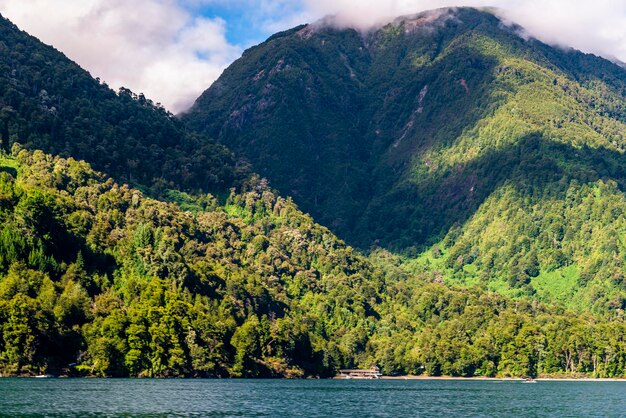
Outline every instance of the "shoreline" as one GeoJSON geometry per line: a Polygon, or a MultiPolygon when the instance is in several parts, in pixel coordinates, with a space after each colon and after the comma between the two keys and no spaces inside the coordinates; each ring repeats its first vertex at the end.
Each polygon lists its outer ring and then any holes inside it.
{"type": "MultiPolygon", "coordinates": [[[[505,377],[501,378],[493,377],[465,377],[443,376],[397,376],[399,377],[391,376],[385,376],[381,378],[387,380],[425,380],[458,381],[516,381],[523,382],[524,378],[515,378],[505,377]]],[[[626,382],[626,378],[559,378],[544,377],[542,378],[535,378],[534,381],[552,381],[575,382],[626,382]]]]}
{"type": "MultiPolygon", "coordinates": [[[[516,377],[487,377],[477,376],[469,377],[447,376],[410,375],[392,376],[383,376],[378,379],[356,378],[346,378],[340,375],[332,377],[324,378],[308,377],[303,380],[325,380],[413,380],[436,381],[512,381],[523,382],[526,378],[516,377]]],[[[146,379],[165,380],[194,380],[198,379],[215,380],[300,380],[303,378],[287,378],[283,377],[265,378],[232,378],[202,377],[171,377],[167,378],[161,377],[123,377],[125,378],[111,377],[79,376],[55,375],[47,375],[43,376],[31,375],[0,375],[0,379],[38,379],[42,378],[47,379],[125,379],[142,380],[146,379]]],[[[531,379],[537,382],[545,381],[568,382],[626,382],[626,378],[604,378],[582,377],[548,377],[544,376],[531,379]]]]}
{"type": "MultiPolygon", "coordinates": [[[[471,377],[439,376],[405,375],[407,376],[382,376],[380,380],[420,380],[443,381],[516,381],[521,382],[525,380],[524,378],[516,377],[483,377],[479,376],[471,377]]],[[[531,379],[538,382],[545,381],[580,382],[626,382],[626,378],[614,378],[570,377],[538,377],[538,378],[531,379]]],[[[340,376],[333,378],[339,380],[367,380],[365,379],[346,379],[340,376]]]]}

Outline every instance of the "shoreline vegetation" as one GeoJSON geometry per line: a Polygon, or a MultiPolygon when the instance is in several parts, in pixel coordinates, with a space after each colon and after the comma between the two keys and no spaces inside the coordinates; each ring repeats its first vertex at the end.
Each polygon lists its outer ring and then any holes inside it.
{"type": "Polygon", "coordinates": [[[619,317],[591,316],[529,300],[515,299],[480,289],[449,286],[403,272],[389,256],[362,257],[299,211],[293,204],[264,189],[231,195],[225,204],[208,211],[184,212],[177,206],[145,197],[139,190],[121,186],[83,163],[26,150],[15,144],[10,155],[0,156],[0,167],[15,173],[0,172],[0,204],[4,204],[0,241],[0,357],[0,372],[7,375],[186,377],[332,377],[340,367],[379,363],[383,374],[538,376],[566,374],[611,377],[626,375],[623,367],[625,323],[619,317]],[[280,265],[266,262],[283,253],[280,265]]]}
{"type": "MultiPolygon", "coordinates": [[[[382,379],[387,380],[439,380],[462,381],[523,381],[526,379],[519,377],[485,377],[479,376],[469,377],[447,376],[422,376],[409,375],[405,376],[383,376],[382,379]]],[[[620,382],[626,382],[626,378],[603,378],[581,377],[540,377],[531,379],[537,381],[562,381],[566,382],[570,381],[573,382],[583,381],[596,382],[594,381],[603,382],[611,381],[620,382]]]]}
{"type": "MultiPolygon", "coordinates": [[[[602,378],[597,378],[586,376],[575,377],[571,376],[567,377],[563,376],[544,376],[532,378],[518,377],[497,377],[475,376],[470,377],[454,376],[405,375],[389,376],[383,376],[379,379],[369,379],[349,378],[339,375],[335,375],[337,376],[324,378],[312,377],[305,378],[305,380],[311,379],[316,380],[413,380],[436,381],[517,381],[522,382],[528,379],[539,382],[543,381],[566,382],[626,382],[626,377],[602,378]]],[[[58,379],[116,379],[116,377],[86,376],[52,375],[6,375],[0,374],[0,379],[14,378],[23,379],[47,378],[58,379]]],[[[222,380],[226,379],[247,380],[255,378],[242,378],[230,377],[226,378],[212,377],[173,377],[169,378],[157,377],[127,377],[127,379],[179,379],[184,380],[193,379],[222,380]]],[[[256,378],[263,380],[283,380],[302,379],[300,378],[275,377],[270,378],[256,378]]]]}

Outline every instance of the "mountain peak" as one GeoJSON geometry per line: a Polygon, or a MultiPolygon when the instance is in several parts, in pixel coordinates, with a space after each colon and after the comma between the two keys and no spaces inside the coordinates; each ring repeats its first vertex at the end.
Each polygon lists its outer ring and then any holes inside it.
{"type": "MultiPolygon", "coordinates": [[[[498,206],[509,188],[519,194],[509,204],[523,212],[534,210],[557,189],[564,196],[569,182],[582,183],[603,179],[623,182],[619,174],[602,168],[602,164],[619,166],[626,143],[626,70],[598,57],[551,47],[520,35],[520,28],[503,22],[492,9],[453,8],[400,17],[369,31],[343,30],[336,17],[302,27],[252,49],[225,71],[221,78],[199,98],[184,120],[193,128],[209,134],[249,160],[254,168],[284,194],[292,196],[298,205],[350,243],[364,249],[379,246],[414,257],[434,245],[451,250],[446,269],[474,262],[482,263],[476,274],[486,276],[493,261],[488,251],[458,258],[471,236],[480,236],[495,225],[482,224],[471,234],[467,229],[475,217],[497,218],[484,205],[498,206]],[[580,147],[599,151],[584,151],[598,160],[581,159],[580,147]]],[[[569,263],[585,250],[571,248],[569,263]]],[[[525,252],[542,252],[529,243],[525,252]]]]}
{"type": "Polygon", "coordinates": [[[276,377],[334,376],[339,368],[379,365],[384,373],[472,376],[586,375],[596,377],[623,376],[626,293],[626,154],[626,71],[599,58],[566,52],[518,38],[487,14],[461,9],[451,17],[413,16],[364,35],[354,30],[321,30],[304,37],[299,26],[245,52],[199,100],[182,122],[142,95],[123,89],[115,93],[62,55],[0,20],[0,375],[35,374],[159,377],[191,376],[276,377]],[[364,256],[298,209],[291,199],[280,197],[223,143],[249,160],[257,171],[342,236],[374,254],[364,256]],[[190,128],[212,134],[220,145],[190,128]],[[93,171],[83,159],[115,178],[93,171]],[[142,191],[114,181],[139,185],[142,191]]]}
{"type": "Polygon", "coordinates": [[[315,31],[329,28],[338,29],[353,29],[363,33],[372,33],[385,27],[400,26],[405,26],[408,30],[420,28],[431,29],[438,26],[442,26],[447,20],[454,19],[461,23],[465,20],[488,19],[492,20],[499,10],[494,8],[452,7],[444,7],[442,8],[428,10],[408,15],[376,17],[360,15],[358,17],[353,15],[349,16],[344,14],[328,15],[306,26],[308,31],[315,31]]]}

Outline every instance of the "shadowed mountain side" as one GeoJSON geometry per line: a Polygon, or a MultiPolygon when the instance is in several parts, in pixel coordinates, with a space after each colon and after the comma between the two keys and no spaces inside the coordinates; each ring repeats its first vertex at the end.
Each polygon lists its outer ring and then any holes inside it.
{"type": "MultiPolygon", "coordinates": [[[[488,34],[497,19],[491,15],[486,21],[480,18],[461,24],[453,19],[445,20],[440,27],[418,26],[405,33],[394,28],[365,36],[353,30],[339,30],[328,27],[299,27],[271,38],[268,42],[245,52],[199,100],[183,120],[194,128],[207,133],[250,160],[255,171],[268,178],[273,187],[294,198],[301,208],[353,244],[353,229],[380,182],[392,181],[403,171],[416,149],[427,147],[434,141],[437,125],[445,123],[452,138],[484,116],[484,103],[490,100],[490,87],[497,60],[465,45],[449,47],[459,32],[476,30],[488,34]],[[447,112],[438,112],[438,107],[445,104],[447,112]]],[[[520,42],[516,36],[509,35],[516,42],[520,42]]]]}
{"type": "Polygon", "coordinates": [[[404,236],[402,240],[377,241],[377,245],[399,251],[408,251],[414,254],[442,239],[453,226],[462,226],[494,191],[505,183],[511,184],[521,193],[532,199],[550,198],[562,200],[571,180],[575,180],[582,184],[603,180],[615,180],[622,191],[626,186],[626,155],[602,148],[594,149],[588,147],[576,148],[544,138],[538,133],[521,139],[514,145],[504,150],[490,150],[470,162],[443,172],[435,172],[419,179],[419,183],[406,181],[369,205],[365,213],[364,222],[358,226],[358,230],[373,231],[374,236],[404,236]],[[390,212],[385,209],[391,204],[397,209],[390,212]]]}
{"type": "MultiPolygon", "coordinates": [[[[505,26],[496,16],[482,11],[462,8],[441,10],[401,18],[386,27],[367,33],[332,28],[327,22],[298,27],[277,35],[244,53],[198,100],[183,120],[193,129],[209,134],[249,160],[254,170],[270,180],[271,184],[349,243],[365,250],[375,244],[400,251],[427,245],[446,232],[444,223],[423,214],[445,207],[448,218],[467,219],[466,210],[456,201],[464,185],[452,183],[441,186],[451,190],[439,195],[430,183],[430,173],[422,177],[422,172],[461,164],[478,153],[500,152],[523,136],[547,126],[549,136],[574,144],[624,149],[626,71],[607,61],[577,52],[567,52],[518,36],[520,28],[505,26]],[[473,134],[488,127],[492,132],[473,134]],[[419,194],[409,185],[413,181],[419,194]]],[[[481,181],[494,183],[499,174],[484,170],[481,181]]]]}
{"type": "Polygon", "coordinates": [[[359,96],[360,80],[370,58],[357,31],[323,31],[312,40],[300,34],[301,27],[272,38],[267,44],[250,49],[224,73],[202,100],[208,107],[195,107],[202,110],[202,120],[191,114],[184,120],[194,120],[194,125],[249,159],[256,172],[270,179],[272,185],[286,195],[292,196],[309,211],[329,221],[329,226],[338,223],[330,219],[346,219],[348,212],[358,212],[370,194],[366,162],[369,157],[368,145],[360,133],[362,114],[362,101],[359,96]],[[348,200],[337,207],[338,195],[349,196],[348,200]],[[311,175],[311,166],[316,166],[315,175],[311,175]]]}

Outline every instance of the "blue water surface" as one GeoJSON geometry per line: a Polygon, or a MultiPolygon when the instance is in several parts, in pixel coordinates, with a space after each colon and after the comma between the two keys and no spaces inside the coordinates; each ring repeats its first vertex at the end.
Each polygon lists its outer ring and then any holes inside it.
{"type": "Polygon", "coordinates": [[[176,380],[136,379],[0,379],[0,416],[158,417],[195,416],[224,417],[429,417],[479,417],[484,416],[507,417],[581,417],[585,416],[610,417],[626,417],[626,382],[582,382],[542,381],[535,384],[525,384],[518,381],[362,380],[208,380],[198,379],[176,380]]]}

